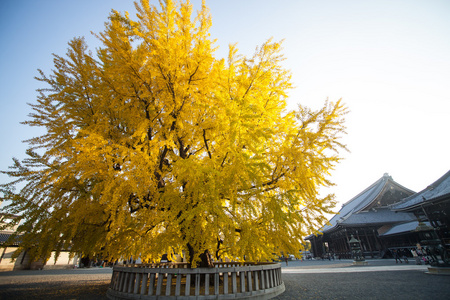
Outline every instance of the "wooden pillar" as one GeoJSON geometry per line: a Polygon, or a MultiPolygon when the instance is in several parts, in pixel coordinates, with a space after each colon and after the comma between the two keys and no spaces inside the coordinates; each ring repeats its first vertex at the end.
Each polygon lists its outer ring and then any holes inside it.
{"type": "Polygon", "coordinates": [[[343,237],[342,240],[343,248],[343,252],[347,253],[349,251],[349,247],[347,237],[343,237]]]}
{"type": "Polygon", "coordinates": [[[368,231],[364,230],[364,235],[368,244],[372,259],[373,257],[374,259],[374,256],[370,241],[368,237],[367,232],[368,231]]]}
{"type": "Polygon", "coordinates": [[[310,242],[311,243],[311,247],[312,255],[315,257],[316,256],[315,237],[313,237],[310,242]]]}
{"type": "Polygon", "coordinates": [[[362,241],[357,230],[356,231],[356,236],[357,240],[359,240],[360,247],[361,249],[362,255],[364,258],[364,250],[365,250],[362,245],[362,241]]]}
{"type": "Polygon", "coordinates": [[[345,231],[346,235],[346,242],[345,240],[346,244],[346,250],[347,248],[346,254],[346,258],[348,258],[350,257],[347,257],[349,252],[350,252],[350,248],[348,242],[350,239],[349,239],[347,230],[345,231]]]}
{"type": "Polygon", "coordinates": [[[344,237],[340,236],[342,237],[339,239],[339,253],[345,252],[343,243],[344,237]]]}
{"type": "MultiPolygon", "coordinates": [[[[378,237],[377,236],[375,232],[377,231],[374,229],[372,229],[373,237],[376,249],[378,251],[378,255],[382,256],[379,254],[383,253],[381,251],[383,247],[382,246],[381,239],[378,237]]],[[[381,258],[383,257],[378,257],[381,258]]]]}

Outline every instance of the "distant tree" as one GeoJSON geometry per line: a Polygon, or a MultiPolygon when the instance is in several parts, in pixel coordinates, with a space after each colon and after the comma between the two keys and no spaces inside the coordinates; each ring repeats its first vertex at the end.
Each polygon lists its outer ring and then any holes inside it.
{"type": "Polygon", "coordinates": [[[52,250],[67,249],[85,255],[102,255],[106,258],[140,257],[144,260],[160,259],[162,253],[186,253],[194,267],[200,262],[199,255],[207,250],[217,258],[266,260],[281,252],[296,253],[302,248],[301,239],[314,227],[324,222],[323,213],[330,213],[334,205],[334,195],[319,197],[319,187],[332,185],[328,178],[332,169],[340,159],[338,151],[346,147],[340,143],[346,109],[340,102],[325,104],[321,110],[313,111],[300,105],[298,111],[286,111],[287,92],[291,87],[291,75],[282,65],[281,43],[266,41],[250,59],[239,55],[235,46],[230,46],[228,60],[214,58],[214,46],[208,32],[212,22],[207,7],[203,4],[195,19],[191,18],[193,7],[187,2],[162,1],[160,10],[144,0],[137,4],[137,22],[113,10],[103,33],[97,34],[103,46],[93,55],[81,37],[70,41],[66,58],[54,54],[54,69],[49,76],[40,71],[39,80],[47,85],[40,92],[27,124],[46,129],[45,135],[28,140],[27,158],[20,162],[17,158],[9,171],[3,171],[13,179],[3,186],[5,200],[10,200],[5,212],[21,215],[14,222],[21,221],[18,231],[22,236],[20,250],[25,249],[34,257],[48,257],[52,250]],[[12,186],[23,183],[19,192],[12,192],[12,186]]]}

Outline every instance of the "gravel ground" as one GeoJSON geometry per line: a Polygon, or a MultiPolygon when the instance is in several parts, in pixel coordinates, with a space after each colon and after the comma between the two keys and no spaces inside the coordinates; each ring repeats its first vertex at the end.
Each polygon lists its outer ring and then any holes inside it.
{"type": "Polygon", "coordinates": [[[292,274],[284,275],[283,278],[286,288],[285,292],[279,296],[272,299],[284,299],[288,300],[299,299],[331,299],[335,300],[340,299],[393,299],[397,300],[408,299],[413,299],[446,300],[450,299],[450,276],[439,276],[426,274],[422,271],[388,271],[384,272],[344,273],[308,274],[292,274]]]}
{"type": "Polygon", "coordinates": [[[106,292],[109,286],[112,273],[112,269],[108,268],[95,268],[91,269],[60,270],[24,271],[0,272],[0,300],[7,299],[60,299],[68,300],[75,299],[86,300],[107,299],[106,292]]]}
{"type": "MultiPolygon", "coordinates": [[[[286,291],[274,299],[368,299],[393,299],[397,300],[408,299],[424,299],[431,300],[450,299],[450,276],[434,275],[427,274],[422,270],[389,270],[391,264],[395,268],[395,261],[370,261],[369,266],[385,266],[386,271],[365,272],[361,271],[349,272],[337,272],[335,271],[352,268],[351,262],[341,261],[330,262],[324,261],[302,262],[289,262],[289,266],[283,265],[284,274],[283,279],[286,287],[286,291]],[[316,269],[323,269],[336,270],[331,273],[316,273],[316,269]],[[311,273],[295,273],[297,270],[311,270],[311,273]]],[[[55,270],[0,272],[0,299],[69,299],[89,300],[100,299],[107,299],[105,295],[108,288],[112,270],[109,268],[98,269],[55,270]]]]}

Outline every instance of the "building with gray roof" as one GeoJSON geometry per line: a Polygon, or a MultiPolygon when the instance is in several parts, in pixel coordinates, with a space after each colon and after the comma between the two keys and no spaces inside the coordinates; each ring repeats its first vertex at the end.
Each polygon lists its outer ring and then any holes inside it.
{"type": "Polygon", "coordinates": [[[428,239],[427,235],[423,235],[424,240],[420,242],[432,248],[437,249],[440,255],[447,266],[450,266],[450,171],[449,171],[422,191],[405,198],[401,201],[390,206],[390,209],[398,213],[413,213],[417,219],[424,224],[432,225],[423,227],[421,231],[428,228],[430,230],[428,239]]]}
{"type": "Polygon", "coordinates": [[[396,225],[416,221],[414,214],[410,212],[395,212],[390,209],[391,206],[414,194],[413,191],[395,182],[386,172],[382,177],[367,188],[344,204],[338,213],[330,219],[328,224],[324,225],[318,232],[307,237],[311,244],[314,256],[319,257],[327,253],[332,253],[344,258],[350,257],[351,250],[348,243],[351,236],[352,235],[360,241],[362,251],[366,257],[382,257],[388,250],[391,245],[386,245],[379,235],[385,233],[396,225]]]}

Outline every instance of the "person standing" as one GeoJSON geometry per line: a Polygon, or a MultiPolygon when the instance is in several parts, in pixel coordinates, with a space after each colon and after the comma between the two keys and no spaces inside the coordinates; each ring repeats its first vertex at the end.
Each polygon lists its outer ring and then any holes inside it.
{"type": "Polygon", "coordinates": [[[420,243],[417,243],[416,246],[416,251],[418,255],[420,261],[424,260],[424,264],[427,264],[426,259],[424,251],[421,246],[420,243]]]}
{"type": "Polygon", "coordinates": [[[417,265],[421,265],[421,262],[419,256],[414,248],[413,250],[412,248],[411,252],[413,256],[413,258],[414,258],[417,265]]]}

